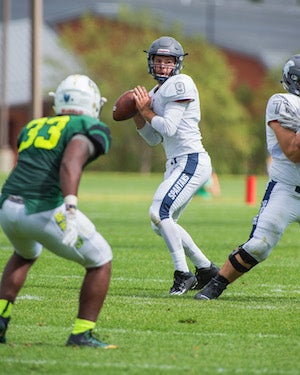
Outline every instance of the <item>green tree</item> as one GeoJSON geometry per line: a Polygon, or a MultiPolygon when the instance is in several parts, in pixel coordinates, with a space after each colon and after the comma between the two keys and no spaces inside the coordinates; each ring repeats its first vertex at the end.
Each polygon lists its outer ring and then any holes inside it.
{"type": "Polygon", "coordinates": [[[248,160],[249,169],[254,173],[265,173],[267,170],[267,166],[266,162],[269,156],[267,151],[266,142],[265,112],[268,99],[276,92],[285,92],[285,91],[280,83],[281,75],[281,70],[276,68],[269,71],[265,78],[263,83],[259,90],[253,95],[250,102],[248,103],[247,108],[251,116],[252,121],[251,136],[254,140],[248,160]]]}

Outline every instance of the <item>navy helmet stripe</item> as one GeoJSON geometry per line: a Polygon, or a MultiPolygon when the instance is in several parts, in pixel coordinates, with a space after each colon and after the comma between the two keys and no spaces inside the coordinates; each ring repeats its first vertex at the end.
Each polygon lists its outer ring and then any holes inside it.
{"type": "Polygon", "coordinates": [[[184,169],[170,188],[162,201],[159,213],[161,220],[169,218],[169,211],[171,206],[183,190],[194,174],[198,163],[199,153],[194,153],[188,155],[187,161],[184,169]]]}

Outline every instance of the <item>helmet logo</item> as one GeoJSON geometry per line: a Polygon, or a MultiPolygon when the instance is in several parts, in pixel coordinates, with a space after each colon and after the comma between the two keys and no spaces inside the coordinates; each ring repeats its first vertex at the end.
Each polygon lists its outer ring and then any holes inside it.
{"type": "Polygon", "coordinates": [[[63,98],[65,102],[68,102],[70,99],[70,94],[64,93],[63,98]]]}
{"type": "Polygon", "coordinates": [[[157,50],[157,54],[166,54],[170,53],[170,50],[168,49],[164,49],[160,48],[157,50]]]}
{"type": "Polygon", "coordinates": [[[289,93],[294,94],[298,96],[300,96],[300,54],[294,56],[287,61],[283,68],[282,73],[283,80],[281,82],[283,85],[284,89],[288,91],[289,93]]]}
{"type": "Polygon", "coordinates": [[[283,71],[285,75],[288,75],[290,67],[295,66],[295,65],[294,61],[290,60],[285,64],[285,65],[283,69],[283,71]]]}
{"type": "Polygon", "coordinates": [[[290,74],[292,75],[290,76],[292,80],[297,81],[298,81],[298,77],[294,74],[290,74]]]}
{"type": "Polygon", "coordinates": [[[74,74],[75,75],[70,75],[59,84],[54,95],[54,105],[56,114],[78,114],[98,118],[101,108],[106,101],[101,95],[97,85],[86,75],[74,74]]]}

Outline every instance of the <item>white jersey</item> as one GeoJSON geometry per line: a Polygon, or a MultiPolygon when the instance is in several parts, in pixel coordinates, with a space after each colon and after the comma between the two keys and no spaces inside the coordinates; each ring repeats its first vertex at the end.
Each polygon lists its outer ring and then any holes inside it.
{"type": "Polygon", "coordinates": [[[266,128],[267,148],[272,158],[272,162],[270,167],[269,174],[271,179],[278,182],[282,182],[291,185],[300,186],[300,163],[294,163],[287,158],[280,147],[274,132],[268,125],[269,121],[277,120],[284,127],[294,130],[295,132],[300,131],[300,97],[293,94],[287,93],[282,94],[280,93],[272,96],[269,100],[266,109],[266,128]]]}
{"type": "Polygon", "coordinates": [[[162,142],[166,155],[167,159],[175,158],[183,155],[202,152],[206,152],[202,144],[202,138],[198,124],[201,118],[200,109],[200,102],[197,88],[192,78],[184,74],[180,74],[168,78],[162,86],[155,86],[149,93],[152,99],[152,106],[153,110],[157,115],[152,119],[151,124],[147,123],[143,128],[138,130],[139,134],[144,138],[146,142],[152,146],[162,142]]]}

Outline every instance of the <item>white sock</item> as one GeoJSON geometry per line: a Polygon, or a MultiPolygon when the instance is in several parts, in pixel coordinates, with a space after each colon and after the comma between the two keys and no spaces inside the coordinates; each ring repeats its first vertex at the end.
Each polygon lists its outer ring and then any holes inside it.
{"type": "Polygon", "coordinates": [[[174,265],[174,269],[179,271],[188,272],[189,270],[185,257],[185,253],[182,242],[180,232],[177,227],[177,224],[171,219],[164,219],[159,223],[159,227],[161,234],[165,241],[170,252],[174,265]]]}
{"type": "Polygon", "coordinates": [[[180,234],[181,239],[186,255],[197,268],[203,268],[210,267],[211,263],[210,261],[203,253],[193,240],[186,230],[182,228],[179,224],[176,224],[178,230],[180,234]]]}

